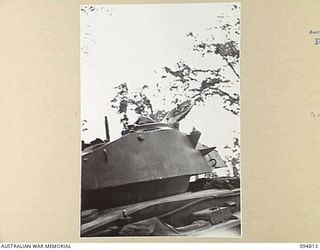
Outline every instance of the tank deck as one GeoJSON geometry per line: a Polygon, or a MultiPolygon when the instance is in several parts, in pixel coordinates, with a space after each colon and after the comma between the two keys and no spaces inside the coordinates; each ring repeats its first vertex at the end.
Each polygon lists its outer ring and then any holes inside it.
{"type": "MultiPolygon", "coordinates": [[[[153,211],[147,211],[151,213],[155,210],[150,208],[157,207],[156,212],[157,210],[158,214],[153,216],[157,216],[161,214],[167,212],[164,210],[169,208],[166,207],[178,206],[175,204],[183,204],[183,202],[188,202],[199,199],[203,198],[212,197],[222,198],[220,202],[224,202],[223,199],[224,195],[228,196],[227,199],[231,199],[228,197],[233,195],[239,197],[240,193],[240,189],[229,190],[223,189],[211,189],[195,192],[189,192],[185,193],[162,198],[129,205],[108,209],[100,211],[99,217],[95,220],[81,225],[81,235],[85,235],[91,231],[93,231],[98,228],[111,224],[117,220],[122,218],[122,212],[124,208],[128,216],[135,213],[139,213],[139,211],[146,211],[151,209],[153,211]],[[162,212],[161,209],[164,209],[162,212]]],[[[208,233],[211,231],[209,229],[208,233]]],[[[240,224],[240,222],[237,223],[240,224]]]]}

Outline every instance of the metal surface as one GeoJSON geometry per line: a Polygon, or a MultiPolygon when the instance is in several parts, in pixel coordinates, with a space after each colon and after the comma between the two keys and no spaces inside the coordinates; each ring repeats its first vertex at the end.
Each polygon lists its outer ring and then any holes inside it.
{"type": "Polygon", "coordinates": [[[206,155],[215,149],[217,147],[212,147],[208,148],[204,148],[199,150],[202,156],[205,156],[206,155]]]}
{"type": "Polygon", "coordinates": [[[189,100],[186,101],[178,105],[177,106],[177,107],[170,111],[165,117],[162,122],[168,123],[171,124],[178,122],[184,118],[191,110],[193,106],[193,103],[189,100]]]}
{"type": "Polygon", "coordinates": [[[197,145],[201,135],[201,132],[198,131],[194,129],[188,136],[187,134],[187,136],[193,147],[194,148],[196,148],[197,145]]]}
{"type": "Polygon", "coordinates": [[[109,142],[110,141],[109,126],[107,116],[105,116],[105,125],[106,137],[106,141],[109,142]]]}
{"type": "Polygon", "coordinates": [[[93,190],[129,184],[131,183],[144,182],[154,180],[160,180],[180,176],[188,176],[203,173],[210,172],[210,167],[199,151],[195,150],[191,142],[187,136],[175,129],[168,128],[163,130],[147,131],[139,131],[125,135],[119,139],[108,144],[104,144],[82,156],[82,190],[93,190]]]}
{"type": "MultiPolygon", "coordinates": [[[[225,168],[227,167],[226,163],[221,157],[217,150],[214,149],[204,155],[205,158],[208,162],[211,167],[218,168],[225,168]]],[[[203,144],[199,143],[198,143],[196,147],[200,152],[205,151],[207,150],[205,149],[209,149],[211,148],[203,144]]]]}
{"type": "MultiPolygon", "coordinates": [[[[194,201],[206,198],[210,200],[209,206],[224,206],[227,204],[234,203],[236,204],[234,208],[235,211],[240,211],[240,190],[237,189],[232,191],[228,190],[221,190],[211,189],[193,193],[188,192],[181,194],[166,197],[149,201],[142,202],[116,208],[112,208],[101,211],[99,218],[97,220],[87,223],[81,225],[81,236],[89,236],[99,231],[116,225],[119,219],[123,218],[122,210],[126,209],[127,216],[132,217],[132,222],[139,221],[156,216],[160,216],[176,209],[182,206],[189,204],[194,201]]],[[[191,206],[192,213],[194,210],[191,206]]],[[[166,221],[171,223],[171,218],[170,221],[166,221]]]]}
{"type": "Polygon", "coordinates": [[[81,200],[82,204],[82,209],[87,209],[94,208],[103,209],[137,203],[149,200],[155,199],[186,192],[188,188],[189,184],[189,176],[177,176],[179,177],[168,178],[164,179],[133,183],[128,184],[119,186],[111,187],[95,190],[87,191],[83,191],[81,200]]]}

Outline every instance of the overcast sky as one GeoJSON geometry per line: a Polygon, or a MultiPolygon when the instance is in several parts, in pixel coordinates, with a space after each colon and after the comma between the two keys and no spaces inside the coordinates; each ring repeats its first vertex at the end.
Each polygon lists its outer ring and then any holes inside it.
{"type": "MultiPolygon", "coordinates": [[[[100,6],[97,10],[85,13],[81,11],[81,117],[89,122],[86,126],[88,130],[82,133],[82,138],[87,142],[96,138],[105,138],[104,118],[106,114],[109,120],[111,139],[113,140],[120,137],[121,126],[119,121],[120,117],[111,106],[110,100],[115,97],[114,87],[126,81],[130,90],[139,88],[146,83],[152,86],[159,82],[162,70],[164,66],[174,67],[179,60],[184,60],[187,64],[201,68],[218,68],[221,62],[217,56],[202,57],[199,53],[192,51],[193,40],[185,35],[191,31],[195,34],[207,35],[213,33],[208,28],[218,25],[219,15],[233,18],[241,12],[230,11],[231,3],[216,3],[214,4],[191,4],[131,5],[108,5],[100,6]]],[[[223,146],[232,142],[232,136],[240,131],[240,118],[222,109],[220,98],[212,98],[203,106],[195,106],[186,118],[180,124],[182,132],[190,132],[193,126],[202,132],[201,141],[209,146],[217,146],[223,156],[223,146]]],[[[131,113],[132,123],[135,118],[131,113]]],[[[216,36],[222,35],[215,32],[216,36]]]]}

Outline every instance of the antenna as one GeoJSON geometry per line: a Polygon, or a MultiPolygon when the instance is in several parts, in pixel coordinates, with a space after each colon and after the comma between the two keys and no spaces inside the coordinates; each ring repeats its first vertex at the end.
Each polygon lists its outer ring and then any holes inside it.
{"type": "Polygon", "coordinates": [[[107,142],[109,142],[110,141],[109,128],[107,116],[105,116],[105,123],[106,137],[107,142]]]}

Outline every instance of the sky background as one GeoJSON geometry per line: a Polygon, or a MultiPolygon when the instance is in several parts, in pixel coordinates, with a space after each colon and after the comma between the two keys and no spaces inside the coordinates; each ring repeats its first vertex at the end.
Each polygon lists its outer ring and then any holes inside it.
{"type": "MultiPolygon", "coordinates": [[[[215,3],[213,4],[184,4],[138,5],[100,5],[93,11],[81,12],[81,119],[89,121],[86,125],[87,130],[81,133],[82,139],[88,142],[97,138],[105,139],[104,116],[108,116],[111,140],[119,138],[122,127],[119,114],[111,106],[110,100],[114,98],[116,94],[114,87],[124,82],[128,85],[129,90],[133,90],[140,88],[147,83],[150,87],[149,98],[153,101],[155,108],[170,110],[174,107],[169,103],[162,102],[163,97],[170,99],[170,93],[164,91],[162,96],[153,96],[152,89],[157,83],[166,84],[161,78],[164,66],[174,67],[178,61],[183,60],[186,64],[201,68],[218,68],[223,63],[219,57],[213,55],[204,57],[192,50],[194,41],[186,36],[189,32],[206,37],[214,32],[209,28],[219,25],[219,16],[232,19],[240,16],[240,11],[231,11],[231,3],[215,3]]],[[[180,131],[189,133],[194,125],[202,134],[200,141],[209,146],[216,146],[221,155],[225,155],[224,145],[232,145],[232,139],[235,134],[239,134],[240,128],[240,118],[223,109],[220,98],[212,97],[206,101],[205,106],[194,106],[190,113],[180,124],[180,131]]],[[[138,116],[131,112],[129,117],[132,124],[138,116]]],[[[219,41],[219,37],[224,35],[216,30],[214,34],[219,41]]],[[[240,84],[235,91],[240,92],[240,84]]]]}

